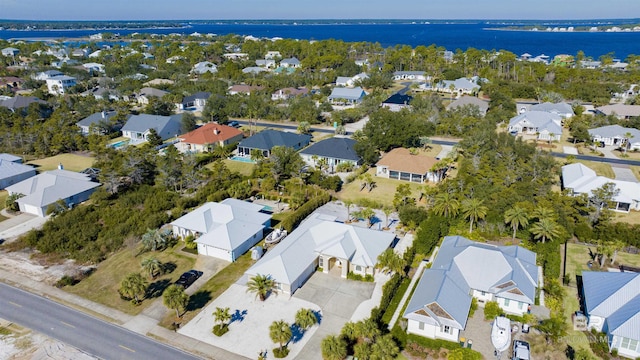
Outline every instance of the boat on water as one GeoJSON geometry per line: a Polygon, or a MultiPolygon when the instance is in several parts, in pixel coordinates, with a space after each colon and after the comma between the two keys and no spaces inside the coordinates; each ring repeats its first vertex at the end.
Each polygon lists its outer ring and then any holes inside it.
{"type": "Polygon", "coordinates": [[[495,319],[492,325],[491,338],[492,344],[498,353],[508,350],[511,342],[511,326],[510,321],[508,318],[500,316],[495,319]]]}
{"type": "Polygon", "coordinates": [[[274,229],[265,239],[265,243],[271,245],[279,243],[279,242],[287,236],[287,231],[282,229],[274,229]]]}

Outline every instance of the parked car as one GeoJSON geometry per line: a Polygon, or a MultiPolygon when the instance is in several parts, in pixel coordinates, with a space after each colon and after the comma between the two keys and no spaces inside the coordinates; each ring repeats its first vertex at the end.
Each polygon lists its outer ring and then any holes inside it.
{"type": "Polygon", "coordinates": [[[187,288],[197,280],[203,274],[201,271],[193,270],[189,270],[181,275],[179,279],[175,282],[176,285],[180,285],[186,289],[187,288]]]}
{"type": "Polygon", "coordinates": [[[229,126],[234,127],[240,127],[240,123],[237,121],[232,121],[228,123],[229,126]]]}
{"type": "Polygon", "coordinates": [[[530,346],[528,342],[520,340],[515,340],[513,344],[513,355],[512,360],[530,360],[530,346]]]}

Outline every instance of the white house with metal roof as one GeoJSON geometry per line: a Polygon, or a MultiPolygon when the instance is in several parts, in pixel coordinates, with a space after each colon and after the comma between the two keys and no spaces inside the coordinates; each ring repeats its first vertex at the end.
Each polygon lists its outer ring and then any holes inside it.
{"type": "Polygon", "coordinates": [[[305,283],[308,278],[320,267],[324,273],[331,273],[338,272],[342,278],[346,278],[349,272],[362,275],[374,275],[378,256],[392,244],[395,238],[393,233],[378,231],[337,222],[335,216],[315,212],[302,222],[296,229],[277,245],[266,253],[260,260],[245,272],[249,278],[259,274],[269,276],[275,280],[278,290],[285,293],[292,294],[305,283]]]}
{"type": "Polygon", "coordinates": [[[619,125],[610,125],[587,130],[588,131],[594,143],[601,143],[607,146],[615,146],[619,147],[624,146],[629,142],[629,149],[632,150],[636,149],[640,151],[640,130],[633,128],[626,128],[619,125]]]}
{"type": "Polygon", "coordinates": [[[460,331],[465,329],[472,298],[476,298],[478,303],[482,308],[488,301],[495,301],[507,313],[521,315],[527,312],[535,300],[535,295],[538,284],[538,269],[536,265],[536,254],[519,246],[496,246],[471,241],[461,236],[448,236],[443,239],[441,247],[430,269],[425,270],[414,292],[403,316],[408,319],[407,332],[422,336],[457,341],[460,331]]]}
{"type": "Polygon", "coordinates": [[[62,200],[68,206],[72,206],[87,200],[90,196],[100,184],[96,182],[92,182],[90,176],[83,174],[60,169],[48,171],[32,177],[6,188],[9,195],[20,194],[25,195],[15,201],[19,204],[20,211],[33,214],[42,217],[46,216],[48,206],[62,200]]]}
{"type": "Polygon", "coordinates": [[[69,88],[76,85],[76,78],[71,76],[63,75],[58,75],[45,79],[49,93],[53,95],[58,95],[65,94],[69,88]]]}
{"type": "Polygon", "coordinates": [[[619,355],[633,359],[640,357],[640,273],[628,272],[604,272],[582,271],[582,289],[581,296],[582,306],[588,319],[588,328],[606,333],[610,350],[617,350],[619,355]]]}
{"type": "Polygon", "coordinates": [[[565,102],[554,103],[548,102],[543,102],[545,103],[535,104],[530,106],[527,110],[530,111],[540,111],[547,112],[559,115],[565,118],[569,118],[575,115],[573,109],[571,105],[565,102]]]}
{"type": "Polygon", "coordinates": [[[262,212],[263,206],[232,198],[228,198],[219,203],[209,202],[172,222],[173,233],[183,239],[190,235],[194,236],[199,254],[214,257],[233,262],[262,239],[264,229],[270,226],[271,215],[262,212]]]}
{"type": "Polygon", "coordinates": [[[527,111],[510,119],[508,129],[509,132],[515,134],[528,134],[537,135],[537,140],[556,141],[560,141],[562,134],[562,117],[556,114],[544,111],[527,111]]]}
{"type": "Polygon", "coordinates": [[[336,87],[332,89],[332,93],[329,95],[328,100],[333,104],[351,104],[351,105],[360,103],[363,99],[366,93],[361,87],[350,88],[340,87],[336,87]]]}
{"type": "Polygon", "coordinates": [[[31,177],[36,175],[36,170],[31,166],[22,164],[19,157],[20,162],[2,159],[4,154],[0,154],[0,191],[11,185],[18,183],[31,177]]]}
{"type": "Polygon", "coordinates": [[[621,212],[628,212],[632,210],[640,211],[640,183],[607,178],[603,176],[597,176],[595,171],[580,163],[573,163],[562,167],[562,188],[569,191],[570,195],[577,196],[581,194],[585,194],[590,197],[593,191],[604,186],[605,184],[610,183],[614,184],[617,192],[612,199],[615,204],[610,210],[621,212]]]}

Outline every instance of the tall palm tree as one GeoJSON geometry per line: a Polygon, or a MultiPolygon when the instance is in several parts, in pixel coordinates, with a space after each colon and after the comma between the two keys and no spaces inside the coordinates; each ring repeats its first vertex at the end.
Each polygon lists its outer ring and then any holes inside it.
{"type": "Polygon", "coordinates": [[[362,343],[357,343],[353,346],[354,356],[355,358],[360,359],[370,359],[372,354],[372,345],[368,343],[364,342],[360,342],[362,343]]]}
{"type": "Polygon", "coordinates": [[[264,275],[258,274],[250,279],[247,284],[247,292],[251,292],[256,294],[256,295],[261,301],[265,301],[266,298],[270,292],[276,293],[276,283],[274,279],[268,275],[264,275]]]}
{"type": "Polygon", "coordinates": [[[399,353],[399,348],[393,338],[392,334],[388,334],[378,338],[372,345],[371,349],[371,353],[370,360],[389,360],[396,359],[399,353]]]}
{"type": "Polygon", "coordinates": [[[541,239],[544,244],[547,239],[551,241],[559,235],[559,227],[555,221],[545,218],[533,224],[530,230],[535,239],[541,239]]]}
{"type": "Polygon", "coordinates": [[[527,214],[526,209],[518,206],[514,206],[514,207],[506,211],[504,215],[504,219],[506,224],[510,224],[513,230],[512,240],[515,240],[517,230],[521,227],[526,227],[529,223],[529,219],[527,214]]]}
{"type": "Polygon", "coordinates": [[[331,335],[324,338],[321,343],[321,348],[322,356],[324,360],[342,360],[346,358],[347,354],[347,345],[341,336],[331,335]]]}
{"type": "Polygon", "coordinates": [[[188,304],[189,296],[185,292],[183,287],[178,285],[172,284],[164,290],[163,295],[163,302],[165,306],[176,311],[176,318],[179,318],[180,316],[179,310],[184,310],[188,304]]]}
{"type": "Polygon", "coordinates": [[[393,272],[398,273],[402,273],[405,266],[404,261],[392,248],[387,249],[378,256],[377,261],[376,267],[385,271],[393,272]]]}
{"type": "Polygon", "coordinates": [[[381,333],[377,323],[371,318],[367,318],[356,323],[356,330],[359,338],[363,339],[366,342],[373,342],[381,333]]]}
{"type": "Polygon", "coordinates": [[[121,281],[120,288],[120,293],[124,296],[128,298],[133,299],[137,304],[140,300],[139,297],[144,295],[147,289],[148,285],[147,281],[143,277],[140,273],[130,273],[121,281]]]}
{"type": "Polygon", "coordinates": [[[353,207],[353,202],[351,201],[344,201],[344,204],[347,210],[347,222],[350,222],[351,218],[351,216],[350,209],[352,205],[353,207]]]}
{"type": "Polygon", "coordinates": [[[385,206],[382,210],[385,215],[385,226],[382,228],[386,230],[389,229],[390,224],[389,223],[389,215],[393,213],[393,208],[392,208],[389,206],[385,206]]]}
{"type": "Polygon", "coordinates": [[[310,328],[317,323],[318,320],[313,310],[309,309],[301,309],[296,312],[295,319],[295,323],[302,329],[306,330],[310,328]]]}
{"type": "Polygon", "coordinates": [[[556,218],[556,213],[551,209],[547,207],[540,205],[535,208],[532,214],[532,218],[535,218],[539,220],[547,219],[548,220],[555,220],[556,218]]]}
{"type": "Polygon", "coordinates": [[[472,232],[473,228],[473,223],[478,220],[484,219],[487,213],[488,209],[487,207],[483,205],[484,201],[479,199],[473,198],[475,199],[467,199],[463,200],[461,206],[462,212],[465,217],[469,218],[470,222],[470,227],[469,232],[472,232]]]}
{"type": "Polygon", "coordinates": [[[354,322],[348,321],[350,322],[345,323],[341,330],[341,335],[347,339],[351,341],[355,341],[358,337],[358,332],[356,323],[354,322]]]}
{"type": "Polygon", "coordinates": [[[366,208],[361,210],[361,214],[365,220],[366,219],[368,222],[368,226],[371,227],[373,218],[375,216],[375,212],[370,208],[366,208]]]}
{"type": "Polygon", "coordinates": [[[160,272],[162,269],[162,265],[160,261],[156,258],[154,257],[149,257],[142,260],[141,265],[142,269],[148,274],[150,278],[154,279],[160,272]]]}
{"type": "Polygon", "coordinates": [[[631,138],[635,137],[629,132],[626,132],[624,136],[625,136],[625,154],[627,153],[629,148],[630,148],[631,144],[631,138]]]}
{"type": "Polygon", "coordinates": [[[219,307],[216,307],[215,311],[213,313],[214,321],[222,326],[224,326],[228,325],[227,322],[231,319],[230,308],[228,307],[223,308],[219,307]]]}
{"type": "Polygon", "coordinates": [[[433,209],[436,214],[446,217],[455,217],[458,213],[460,208],[460,204],[458,200],[451,193],[445,192],[436,195],[434,202],[433,209]]]}
{"type": "Polygon", "coordinates": [[[279,343],[280,350],[282,350],[285,344],[290,340],[292,336],[292,332],[289,324],[283,320],[278,320],[280,321],[275,321],[270,325],[269,330],[269,334],[273,342],[279,343]]]}

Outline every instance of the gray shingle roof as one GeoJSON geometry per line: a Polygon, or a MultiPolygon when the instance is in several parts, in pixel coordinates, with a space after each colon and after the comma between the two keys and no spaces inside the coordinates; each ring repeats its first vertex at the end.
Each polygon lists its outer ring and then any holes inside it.
{"type": "Polygon", "coordinates": [[[0,160],[8,161],[12,162],[16,162],[20,163],[22,162],[22,158],[21,157],[10,154],[4,153],[0,153],[0,160]]]}
{"type": "Polygon", "coordinates": [[[562,133],[561,120],[561,116],[556,114],[543,111],[527,111],[510,119],[509,126],[516,125],[520,123],[533,125],[537,128],[539,132],[546,130],[551,133],[558,135],[562,133]]]}
{"type": "Polygon", "coordinates": [[[201,99],[206,100],[211,96],[211,92],[198,92],[194,94],[189,96],[184,97],[182,103],[185,104],[192,102],[193,102],[197,99],[201,99]]]}
{"type": "Polygon", "coordinates": [[[568,104],[564,102],[557,103],[545,102],[545,103],[533,105],[529,108],[529,111],[541,111],[548,112],[564,116],[574,116],[573,108],[568,104]]]}
{"type": "Polygon", "coordinates": [[[105,112],[101,112],[95,113],[87,117],[76,123],[77,126],[89,126],[93,124],[97,124],[101,122],[102,121],[109,121],[109,119],[117,114],[117,112],[115,111],[109,111],[105,112]]]}
{"type": "Polygon", "coordinates": [[[353,148],[356,142],[355,140],[349,138],[333,137],[318,142],[301,151],[301,154],[314,155],[322,157],[357,161],[361,160],[353,148]]]}
{"type": "Polygon", "coordinates": [[[131,115],[127,123],[123,126],[122,131],[129,131],[143,133],[152,128],[155,129],[162,139],[167,139],[180,133],[182,114],[177,114],[169,116],[164,116],[145,114],[141,114],[139,115],[131,115]]]}
{"type": "Polygon", "coordinates": [[[298,149],[307,145],[310,141],[312,137],[309,135],[278,131],[276,130],[265,130],[241,141],[238,146],[255,149],[270,150],[275,146],[284,146],[298,149]]]}
{"type": "Polygon", "coordinates": [[[640,141],[640,130],[633,128],[626,128],[619,125],[610,125],[587,130],[591,136],[599,136],[603,138],[626,138],[626,133],[630,133],[633,137],[632,136],[633,141],[640,141]]]}
{"type": "Polygon", "coordinates": [[[31,172],[35,175],[35,170],[32,166],[26,165],[20,163],[7,160],[0,158],[0,179],[4,179],[18,175],[26,173],[31,172]]]}
{"type": "Polygon", "coordinates": [[[447,106],[449,110],[468,105],[473,105],[478,106],[479,109],[484,115],[487,111],[489,106],[487,102],[473,96],[464,95],[454,101],[447,106]]]}
{"type": "Polygon", "coordinates": [[[27,96],[22,96],[18,95],[14,97],[6,100],[0,100],[0,106],[5,107],[9,109],[18,109],[28,107],[31,103],[36,103],[46,104],[46,102],[39,99],[35,97],[27,96]]]}

